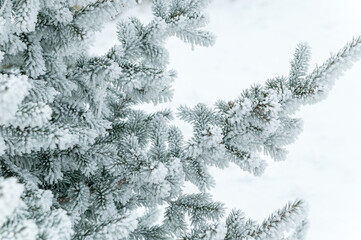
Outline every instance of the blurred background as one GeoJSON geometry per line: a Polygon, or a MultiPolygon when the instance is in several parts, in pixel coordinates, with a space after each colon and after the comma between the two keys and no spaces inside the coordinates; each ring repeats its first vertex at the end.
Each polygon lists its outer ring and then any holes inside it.
{"type": "MultiPolygon", "coordinates": [[[[310,69],[321,64],[329,57],[331,52],[335,53],[354,37],[361,35],[361,0],[214,0],[208,9],[210,22],[207,28],[217,36],[216,44],[209,48],[196,47],[194,51],[188,45],[175,38],[168,39],[167,44],[170,55],[170,67],[178,72],[178,77],[174,85],[174,97],[172,102],[155,106],[149,105],[142,106],[147,112],[155,109],[170,108],[174,110],[182,104],[193,106],[201,101],[211,106],[219,99],[230,100],[237,98],[242,90],[255,83],[263,83],[269,78],[288,74],[290,61],[297,43],[308,42],[312,49],[310,69]]],[[[286,162],[270,162],[264,175],[256,177],[244,172],[234,165],[224,170],[212,168],[211,172],[216,180],[216,187],[211,191],[215,200],[224,202],[229,210],[236,208],[242,209],[248,217],[260,221],[290,200],[301,198],[309,203],[309,222],[308,240],[361,240],[361,99],[361,61],[353,66],[336,84],[327,99],[320,103],[303,107],[296,115],[304,120],[304,129],[296,142],[288,147],[289,152],[286,162]]],[[[96,37],[94,45],[90,52],[94,54],[103,54],[116,43],[116,21],[108,24],[96,37]]],[[[151,20],[150,2],[145,1],[127,15],[136,15],[144,22],[151,20]]],[[[186,137],[190,137],[192,133],[192,126],[177,120],[173,122],[182,129],[186,137]]],[[[185,191],[192,192],[197,190],[188,184],[185,191]]]]}

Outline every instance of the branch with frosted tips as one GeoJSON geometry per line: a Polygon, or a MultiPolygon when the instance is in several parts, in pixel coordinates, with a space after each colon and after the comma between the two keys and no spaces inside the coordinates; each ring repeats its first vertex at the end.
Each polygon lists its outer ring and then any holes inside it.
{"type": "Polygon", "coordinates": [[[214,40],[213,36],[207,32],[197,29],[204,26],[205,20],[202,9],[208,1],[195,1],[191,0],[186,2],[175,0],[170,2],[164,1],[153,1],[153,11],[158,18],[145,25],[135,18],[131,18],[118,24],[118,38],[121,44],[112,48],[107,55],[107,57],[118,63],[124,71],[124,76],[129,75],[128,71],[129,69],[134,76],[133,69],[145,80],[140,82],[139,79],[128,79],[124,84],[130,92],[137,97],[136,102],[141,101],[151,101],[155,103],[167,101],[172,98],[172,91],[170,84],[175,76],[174,71],[165,71],[168,61],[168,52],[164,47],[164,40],[172,35],[176,35],[185,41],[191,43],[192,45],[197,44],[207,46],[213,44],[214,40]],[[165,20],[176,16],[184,19],[181,21],[170,22],[165,20]],[[158,97],[149,98],[150,94],[158,97]],[[137,64],[131,64],[131,62],[137,62],[137,64]],[[149,89],[154,89],[154,91],[149,91],[149,89]],[[175,12],[179,13],[174,15],[175,12]]]}
{"type": "Polygon", "coordinates": [[[199,28],[204,26],[208,21],[208,17],[204,14],[203,9],[211,2],[208,0],[174,0],[169,2],[160,0],[155,0],[157,1],[153,1],[152,9],[154,15],[166,23],[166,29],[165,33],[169,36],[176,36],[185,42],[189,43],[193,46],[195,45],[210,46],[214,44],[215,40],[214,35],[207,31],[200,30],[199,28]]]}
{"type": "Polygon", "coordinates": [[[227,229],[224,240],[229,240],[242,239],[243,236],[244,238],[244,231],[247,229],[245,228],[246,220],[244,214],[241,210],[239,210],[233,209],[226,219],[226,227],[227,229]]]}
{"type": "Polygon", "coordinates": [[[361,38],[356,38],[348,44],[337,54],[326,61],[321,67],[317,67],[311,74],[306,75],[309,57],[309,47],[305,44],[299,44],[294,55],[295,59],[291,63],[291,69],[289,78],[277,78],[267,81],[265,86],[256,85],[245,91],[239,99],[228,103],[222,102],[217,102],[217,107],[223,123],[221,125],[223,130],[225,147],[232,155],[237,157],[240,153],[247,153],[253,155],[262,151],[276,160],[284,160],[287,153],[284,146],[293,142],[301,131],[303,122],[299,119],[288,117],[303,104],[317,101],[323,98],[331,88],[333,83],[350,64],[357,60],[360,56],[361,46],[361,38]]]}
{"type": "Polygon", "coordinates": [[[140,239],[155,240],[168,240],[172,239],[170,234],[164,226],[156,224],[161,213],[160,209],[156,207],[152,207],[152,208],[147,209],[145,213],[140,217],[136,220],[138,220],[138,225],[136,229],[132,232],[129,239],[136,240],[140,239]]]}
{"type": "Polygon", "coordinates": [[[307,212],[305,203],[300,200],[296,200],[295,202],[286,204],[286,206],[274,213],[260,224],[250,219],[246,219],[244,213],[240,210],[232,210],[226,220],[226,229],[225,240],[249,239],[256,240],[272,240],[276,239],[289,240],[302,240],[305,235],[305,230],[307,227],[306,215],[307,212]]]}
{"type": "Polygon", "coordinates": [[[214,181],[207,171],[208,166],[215,166],[222,168],[228,166],[229,161],[233,162],[244,170],[254,174],[255,175],[261,175],[267,165],[265,161],[259,158],[257,152],[251,152],[231,144],[231,142],[225,138],[225,134],[228,130],[229,126],[225,124],[225,115],[216,112],[203,104],[198,104],[192,109],[185,106],[180,106],[178,116],[182,119],[192,124],[194,128],[194,137],[189,141],[184,149],[184,153],[182,156],[187,179],[198,186],[202,192],[214,185],[214,181]]]}
{"type": "Polygon", "coordinates": [[[222,129],[217,125],[218,117],[214,111],[203,104],[198,104],[192,109],[185,106],[180,106],[178,115],[181,119],[191,123],[194,128],[194,137],[188,141],[186,145],[183,149],[184,152],[181,157],[186,176],[186,180],[191,182],[197,186],[202,192],[214,186],[214,179],[208,172],[208,166],[216,166],[223,169],[228,163],[228,159],[224,160],[225,153],[225,149],[222,143],[222,129]]]}
{"type": "Polygon", "coordinates": [[[305,217],[307,212],[307,208],[305,204],[302,200],[296,200],[295,202],[286,204],[286,206],[274,213],[267,219],[255,230],[247,234],[253,238],[257,240],[274,239],[280,239],[284,236],[284,232],[288,229],[296,229],[299,231],[297,228],[306,226],[305,221],[305,217]]]}
{"type": "Polygon", "coordinates": [[[74,15],[74,22],[78,25],[82,27],[98,31],[102,28],[103,23],[107,22],[113,19],[118,15],[124,12],[124,10],[136,5],[137,3],[136,1],[120,0],[98,0],[83,7],[78,5],[73,6],[75,10],[74,15]]]}
{"type": "Polygon", "coordinates": [[[170,1],[158,0],[154,0],[152,6],[153,14],[157,17],[170,21],[173,20],[179,20],[179,17],[182,16],[188,17],[190,19],[196,19],[201,16],[196,14],[201,12],[210,4],[211,0],[174,0],[170,1]]]}
{"type": "Polygon", "coordinates": [[[169,63],[169,54],[164,45],[164,41],[167,36],[165,35],[166,27],[165,25],[155,21],[152,21],[146,25],[142,24],[137,18],[132,17],[126,20],[120,21],[117,25],[117,31],[118,39],[122,45],[116,47],[116,59],[121,60],[121,62],[140,61],[144,64],[163,69],[169,63]]]}
{"type": "Polygon", "coordinates": [[[120,22],[118,25],[118,38],[122,44],[122,51],[119,52],[120,54],[132,58],[137,58],[141,56],[147,56],[151,62],[160,63],[164,67],[168,62],[168,53],[162,45],[165,39],[174,35],[185,41],[195,45],[209,46],[214,44],[214,37],[211,33],[198,29],[204,26],[207,21],[202,9],[208,1],[192,0],[183,1],[176,0],[170,1],[156,0],[152,5],[154,14],[157,18],[150,22],[148,25],[144,26],[136,18],[131,18],[127,21],[120,22]]]}
{"type": "Polygon", "coordinates": [[[133,19],[128,23],[124,22],[118,23],[118,38],[122,44],[114,47],[109,51],[106,57],[119,65],[121,72],[115,80],[109,86],[118,97],[126,99],[133,104],[144,102],[152,102],[155,104],[168,101],[172,98],[173,94],[171,84],[176,76],[175,72],[171,70],[166,70],[166,65],[168,62],[168,53],[162,44],[154,44],[153,40],[149,39],[148,32],[154,31],[142,25],[138,20],[133,19]]]}
{"type": "Polygon", "coordinates": [[[119,216],[112,219],[107,220],[103,221],[104,222],[99,221],[95,223],[82,219],[83,221],[81,225],[75,226],[79,229],[71,239],[86,239],[99,240],[108,239],[112,240],[125,239],[129,239],[129,235],[137,228],[138,222],[137,218],[137,214],[133,212],[129,212],[119,217],[119,216]]]}
{"type": "MultiPolygon", "coordinates": [[[[291,69],[289,78],[276,78],[267,82],[265,86],[256,85],[244,91],[238,100],[226,103],[221,101],[217,103],[218,113],[199,103],[193,110],[183,105],[179,109],[179,117],[184,120],[193,124],[194,128],[194,136],[185,150],[185,154],[191,162],[202,169],[203,174],[199,175],[188,171],[189,180],[195,178],[192,183],[201,176],[203,184],[199,185],[203,189],[211,179],[207,173],[206,164],[216,163],[212,161],[204,161],[202,156],[209,156],[209,149],[201,147],[195,150],[194,146],[200,143],[205,130],[210,126],[216,126],[221,128],[223,137],[218,143],[218,153],[225,155],[227,159],[222,159],[224,166],[231,160],[243,169],[256,175],[262,174],[267,164],[258,156],[262,151],[275,160],[284,160],[288,152],[284,147],[294,141],[301,131],[303,125],[301,120],[289,117],[308,98],[317,98],[318,95],[327,93],[320,90],[317,93],[316,89],[327,89],[331,88],[332,83],[348,65],[358,59],[361,49],[360,45],[361,39],[357,38],[343,48],[336,56],[332,56],[326,63],[315,69],[311,75],[307,75],[309,55],[309,47],[305,44],[299,44],[294,55],[294,59],[291,63],[291,69]],[[305,95],[300,94],[300,89],[309,93],[305,95]]],[[[212,156],[217,156],[213,151],[212,156]]]]}
{"type": "Polygon", "coordinates": [[[256,176],[259,176],[263,174],[267,166],[267,162],[263,159],[260,158],[259,154],[255,153],[251,153],[243,151],[241,151],[234,146],[229,145],[225,144],[225,147],[227,151],[225,156],[232,162],[242,169],[243,170],[252,174],[256,176]]]}
{"type": "Polygon", "coordinates": [[[223,216],[225,211],[223,203],[216,202],[212,202],[209,194],[200,193],[198,194],[194,194],[184,195],[173,201],[169,202],[169,205],[166,210],[163,223],[163,226],[176,234],[176,235],[185,233],[187,230],[187,225],[185,221],[185,213],[187,212],[190,216],[191,224],[193,228],[198,228],[200,227],[209,220],[212,221],[217,221],[223,216]]]}
{"type": "Polygon", "coordinates": [[[293,60],[291,62],[291,69],[289,75],[289,84],[292,89],[292,86],[296,86],[298,81],[301,81],[307,74],[309,64],[310,54],[311,56],[309,44],[305,43],[301,43],[299,44],[298,44],[295,51],[293,60]]]}
{"type": "Polygon", "coordinates": [[[179,240],[195,240],[195,239],[199,240],[203,239],[204,240],[224,240],[225,232],[225,230],[224,223],[213,222],[211,223],[207,223],[197,228],[193,228],[190,232],[185,233],[179,240]]]}
{"type": "Polygon", "coordinates": [[[0,127],[0,133],[3,137],[6,143],[7,149],[7,153],[12,156],[17,155],[22,155],[34,151],[59,149],[64,150],[78,144],[82,144],[86,145],[95,143],[95,139],[99,134],[98,129],[91,129],[88,127],[81,127],[73,126],[69,124],[58,123],[56,124],[47,124],[41,128],[34,128],[26,127],[22,132],[12,127],[4,128],[6,127],[0,127]],[[20,139],[25,139],[25,141],[20,141],[20,139]]]}
{"type": "Polygon", "coordinates": [[[361,36],[356,38],[355,38],[350,42],[335,55],[333,55],[323,64],[319,67],[316,67],[306,78],[303,84],[300,93],[295,92],[295,97],[300,97],[304,103],[314,103],[324,99],[333,86],[335,80],[342,76],[345,71],[351,67],[354,63],[360,59],[361,55],[361,36]]]}

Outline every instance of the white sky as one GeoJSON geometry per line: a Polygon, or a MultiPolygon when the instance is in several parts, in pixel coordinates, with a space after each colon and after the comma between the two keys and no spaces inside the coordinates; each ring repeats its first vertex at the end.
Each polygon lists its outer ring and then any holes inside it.
{"type": "MultiPolygon", "coordinates": [[[[336,52],[354,36],[361,34],[361,0],[215,0],[209,8],[210,23],[207,28],[217,35],[216,45],[208,49],[199,47],[191,52],[191,47],[173,38],[166,43],[170,52],[171,68],[177,70],[178,77],[174,85],[175,95],[172,103],[159,106],[157,108],[170,107],[174,109],[183,103],[192,106],[200,102],[213,105],[217,99],[231,100],[237,98],[240,92],[254,83],[262,83],[269,78],[288,74],[290,61],[297,43],[307,41],[312,48],[311,67],[322,64],[332,52],[336,52]]],[[[224,202],[229,209],[240,208],[251,218],[261,220],[290,200],[301,198],[306,200],[310,206],[308,240],[361,240],[361,159],[360,155],[361,139],[361,112],[359,96],[361,92],[361,62],[359,62],[338,81],[327,99],[320,103],[304,107],[296,115],[304,120],[304,130],[297,141],[288,147],[289,153],[286,161],[276,163],[270,162],[265,174],[259,177],[252,176],[233,165],[225,170],[211,169],[216,179],[216,187],[211,191],[215,200],[224,202]]],[[[111,23],[97,36],[95,45],[91,52],[102,53],[116,42],[115,24],[111,23]]],[[[191,130],[190,125],[175,121],[185,132],[186,136],[190,136],[191,130]]],[[[147,19],[149,13],[144,8],[134,12],[147,19]]]]}

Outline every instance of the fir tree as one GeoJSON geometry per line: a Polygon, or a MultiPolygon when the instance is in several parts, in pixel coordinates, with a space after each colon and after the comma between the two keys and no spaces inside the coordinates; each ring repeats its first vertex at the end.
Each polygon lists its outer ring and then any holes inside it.
{"type": "Polygon", "coordinates": [[[102,25],[139,2],[131,0],[0,0],[0,177],[0,239],[115,239],[258,239],[304,239],[307,224],[305,206],[302,200],[289,203],[260,224],[246,217],[242,211],[234,210],[224,219],[225,209],[222,203],[214,202],[207,191],[215,184],[207,166],[225,167],[231,161],[246,171],[260,176],[265,169],[267,162],[260,157],[263,152],[277,161],[286,159],[286,145],[292,143],[301,130],[302,121],[291,116],[302,105],[317,102],[325,98],[333,83],[360,55],[361,38],[354,39],[322,65],[309,72],[308,65],[310,50],[306,44],[300,44],[296,50],[289,75],[268,80],[265,85],[255,85],[244,91],[238,99],[231,101],[220,101],[212,108],[200,103],[193,108],[180,106],[177,117],[193,124],[194,134],[190,140],[184,140],[180,129],[172,125],[173,114],[169,109],[149,114],[135,108],[138,104],[170,101],[172,97],[172,83],[176,76],[175,72],[167,69],[168,53],[164,46],[165,40],[171,36],[175,36],[192,45],[211,46],[214,42],[214,35],[202,29],[208,20],[204,12],[209,0],[152,0],[154,19],[145,25],[133,17],[118,23],[118,37],[120,44],[113,47],[104,56],[92,57],[86,53],[95,32],[102,29],[102,25]],[[186,194],[181,191],[186,180],[198,187],[200,193],[186,194]],[[163,218],[159,218],[160,207],[165,207],[163,218]]]}

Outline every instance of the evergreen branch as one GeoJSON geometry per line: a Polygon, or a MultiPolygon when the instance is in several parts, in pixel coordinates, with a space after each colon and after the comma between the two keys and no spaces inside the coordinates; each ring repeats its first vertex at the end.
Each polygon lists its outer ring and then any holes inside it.
{"type": "Polygon", "coordinates": [[[248,235],[258,240],[261,240],[278,238],[282,235],[284,230],[293,225],[296,224],[296,225],[303,220],[304,215],[305,211],[305,203],[301,200],[297,200],[293,203],[288,203],[283,209],[279,210],[275,213],[274,213],[267,219],[254,231],[248,233],[248,235]]]}
{"type": "Polygon", "coordinates": [[[307,43],[301,43],[297,45],[296,51],[295,51],[293,60],[291,62],[291,69],[289,75],[289,84],[291,88],[293,88],[295,84],[296,86],[298,81],[301,81],[300,77],[301,78],[307,75],[308,67],[310,56],[310,48],[307,43]]]}
{"type": "Polygon", "coordinates": [[[327,61],[320,66],[315,68],[310,74],[305,77],[304,81],[300,81],[297,86],[293,91],[294,97],[300,99],[306,103],[314,103],[319,101],[325,98],[336,80],[361,57],[361,37],[357,37],[359,38],[355,38],[339,51],[336,55],[332,55],[327,61]]]}

